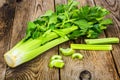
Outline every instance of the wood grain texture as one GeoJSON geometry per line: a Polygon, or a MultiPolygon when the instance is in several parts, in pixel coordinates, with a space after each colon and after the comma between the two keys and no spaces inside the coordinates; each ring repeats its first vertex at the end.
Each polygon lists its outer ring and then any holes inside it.
{"type": "MultiPolygon", "coordinates": [[[[76,40],[67,42],[55,47],[50,50],[49,50],[36,58],[18,67],[12,69],[7,66],[7,70],[3,57],[3,54],[10,49],[25,36],[26,26],[28,21],[32,21],[38,17],[39,16],[45,13],[45,11],[49,10],[50,9],[54,10],[56,4],[67,3],[67,0],[0,0],[0,52],[0,80],[80,80],[79,77],[81,71],[86,70],[90,71],[92,75],[92,79],[90,80],[120,80],[120,53],[119,55],[120,49],[120,44],[117,44],[113,45],[113,50],[111,51],[94,51],[76,50],[76,52],[80,52],[84,55],[84,59],[82,60],[74,60],[70,57],[63,56],[63,59],[65,63],[65,67],[62,69],[52,69],[48,68],[48,65],[50,57],[55,54],[61,54],[58,50],[58,48],[62,47],[63,48],[68,48],[71,43],[84,43],[83,38],[76,40]]],[[[113,18],[113,20],[114,24],[108,27],[108,28],[105,32],[100,35],[100,37],[115,37],[115,36],[120,38],[120,8],[119,3],[120,5],[120,0],[76,0],[80,2],[80,3],[79,7],[87,4],[91,6],[98,5],[102,6],[108,9],[111,13],[108,17],[113,18]]]]}
{"type": "Polygon", "coordinates": [[[12,0],[3,0],[1,1],[0,2],[0,80],[4,80],[6,70],[6,66],[3,58],[3,54],[9,49],[9,45],[11,33],[13,23],[14,15],[15,7],[13,2],[10,1],[12,0]]]}
{"type": "MultiPolygon", "coordinates": [[[[71,57],[66,57],[64,56],[63,58],[65,62],[65,67],[62,69],[60,71],[61,80],[79,80],[79,76],[81,71],[86,70],[90,71],[92,75],[92,79],[90,80],[119,80],[119,78],[116,71],[112,57],[111,53],[109,52],[111,51],[91,51],[75,50],[78,52],[82,53],[84,55],[84,59],[80,61],[81,60],[72,60],[71,57]]],[[[80,6],[86,5],[87,4],[91,6],[94,6],[94,1],[90,0],[77,0],[81,3],[80,6]]],[[[72,42],[69,42],[65,43],[59,46],[60,47],[64,48],[68,48],[71,43],[72,42]]],[[[83,38],[82,40],[80,39],[76,40],[75,39],[75,43],[83,43],[83,38]]],[[[105,36],[104,32],[100,37],[105,37],[105,36]]]]}
{"type": "MultiPolygon", "coordinates": [[[[100,1],[96,0],[95,0],[95,4],[98,5],[102,6],[106,8],[110,11],[110,15],[107,17],[111,17],[113,20],[113,25],[109,26],[107,30],[106,31],[106,36],[109,37],[118,37],[120,40],[120,0],[98,0],[100,1]]],[[[117,70],[118,70],[119,75],[120,77],[120,53],[119,55],[120,49],[120,43],[118,44],[113,45],[112,55],[113,55],[117,70]]]]}
{"type": "MultiPolygon", "coordinates": [[[[42,54],[44,55],[39,56],[35,59],[16,68],[12,69],[8,67],[7,69],[6,76],[6,80],[13,80],[11,79],[18,80],[58,80],[59,76],[58,78],[58,70],[56,69],[49,69],[48,67],[48,63],[50,58],[53,54],[57,53],[57,48],[58,47],[54,48],[44,53],[42,54]]],[[[17,1],[16,4],[15,16],[14,21],[12,33],[11,42],[11,48],[20,40],[22,39],[25,34],[26,26],[28,21],[31,21],[35,19],[39,16],[43,14],[46,10],[50,9],[54,10],[54,1],[52,0],[20,0],[22,1],[17,1]]]]}

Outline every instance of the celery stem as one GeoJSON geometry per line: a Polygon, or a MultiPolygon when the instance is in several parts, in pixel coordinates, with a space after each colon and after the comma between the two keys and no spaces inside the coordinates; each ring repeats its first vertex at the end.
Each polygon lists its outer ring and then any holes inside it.
{"type": "Polygon", "coordinates": [[[94,45],[82,44],[71,44],[71,48],[75,49],[88,50],[112,50],[112,45],[94,45]]]}
{"type": "MultiPolygon", "coordinates": [[[[9,54],[11,53],[6,53],[4,56],[6,63],[11,67],[15,67],[21,64],[31,60],[39,55],[52,48],[55,47],[55,46],[60,44],[69,40],[69,38],[65,37],[62,37],[55,39],[45,44],[44,45],[37,48],[29,52],[23,52],[18,55],[14,55],[14,53],[9,54]]],[[[19,49],[18,52],[19,54],[19,49]]]]}
{"type": "MultiPolygon", "coordinates": [[[[30,48],[32,50],[46,43],[47,42],[49,42],[51,40],[59,37],[59,35],[54,32],[51,32],[50,34],[44,37],[41,37],[37,39],[34,39],[34,40],[27,43],[23,45],[22,45],[18,48],[19,50],[30,51],[30,48]]],[[[61,29],[61,32],[64,32],[65,34],[66,35],[75,30],[79,28],[76,26],[72,26],[72,27],[64,29],[61,29]]]]}
{"type": "Polygon", "coordinates": [[[88,44],[108,44],[115,43],[119,43],[119,38],[113,37],[111,38],[107,38],[95,39],[85,39],[85,42],[88,44]]]}

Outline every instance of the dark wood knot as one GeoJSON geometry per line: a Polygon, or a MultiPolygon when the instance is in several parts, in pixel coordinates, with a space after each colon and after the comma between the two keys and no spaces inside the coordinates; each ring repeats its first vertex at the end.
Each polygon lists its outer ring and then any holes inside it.
{"type": "Polygon", "coordinates": [[[22,2],[22,0],[16,0],[17,4],[18,3],[22,2]]]}
{"type": "Polygon", "coordinates": [[[87,70],[85,70],[81,72],[79,78],[81,80],[91,80],[91,73],[87,70]]]}

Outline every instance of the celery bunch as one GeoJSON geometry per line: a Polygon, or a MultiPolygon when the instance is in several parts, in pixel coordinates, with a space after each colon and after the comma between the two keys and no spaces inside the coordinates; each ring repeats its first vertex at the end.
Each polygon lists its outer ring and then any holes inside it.
{"type": "Polygon", "coordinates": [[[10,50],[4,54],[4,57],[7,64],[11,67],[15,67],[32,59],[46,51],[51,48],[59,44],[69,40],[78,38],[82,36],[85,36],[89,38],[96,38],[101,34],[103,30],[107,28],[107,25],[112,23],[111,19],[106,19],[103,17],[109,14],[109,11],[101,7],[97,6],[92,7],[86,6],[81,7],[79,8],[77,7],[79,3],[73,0],[69,0],[68,3],[69,4],[61,4],[57,6],[56,7],[56,11],[54,12],[50,10],[48,11],[43,15],[38,18],[34,21],[32,22],[28,22],[26,33],[25,37],[19,42],[10,50]]]}

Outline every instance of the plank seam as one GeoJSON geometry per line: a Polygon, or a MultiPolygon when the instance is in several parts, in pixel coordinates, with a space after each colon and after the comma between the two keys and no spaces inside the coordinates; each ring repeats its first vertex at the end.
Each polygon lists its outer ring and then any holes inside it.
{"type": "Polygon", "coordinates": [[[115,59],[112,53],[112,51],[110,51],[111,55],[112,55],[112,59],[114,64],[115,69],[119,78],[120,78],[119,72],[117,66],[116,61],[115,63],[115,59]]]}

